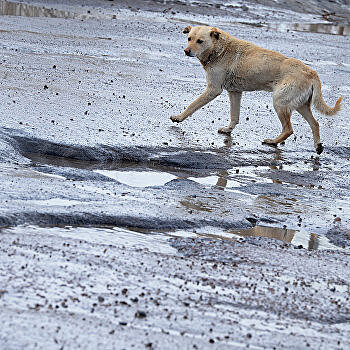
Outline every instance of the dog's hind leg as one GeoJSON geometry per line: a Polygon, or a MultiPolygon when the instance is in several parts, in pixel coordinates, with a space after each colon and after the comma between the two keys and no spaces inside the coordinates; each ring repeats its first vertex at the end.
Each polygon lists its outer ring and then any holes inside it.
{"type": "Polygon", "coordinates": [[[317,154],[321,154],[323,150],[323,147],[321,141],[320,142],[319,124],[315,118],[314,119],[310,106],[311,99],[307,103],[297,109],[297,110],[304,118],[307,121],[310,126],[312,130],[314,142],[314,144],[317,154]]]}
{"type": "Polygon", "coordinates": [[[239,122],[240,110],[240,106],[241,102],[242,92],[229,92],[230,106],[230,116],[231,120],[228,126],[229,127],[223,127],[218,129],[218,132],[221,133],[226,134],[230,134],[235,127],[239,122]]]}
{"type": "Polygon", "coordinates": [[[276,145],[286,140],[289,136],[293,134],[293,131],[292,126],[290,120],[291,116],[291,112],[288,107],[287,109],[286,107],[278,108],[275,105],[275,109],[282,125],[282,131],[280,135],[277,138],[273,139],[264,139],[263,143],[271,145],[276,145]]]}

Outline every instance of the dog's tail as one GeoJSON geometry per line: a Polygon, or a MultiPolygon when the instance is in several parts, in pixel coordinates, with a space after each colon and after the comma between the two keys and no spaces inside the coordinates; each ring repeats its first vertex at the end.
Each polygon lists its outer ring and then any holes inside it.
{"type": "Polygon", "coordinates": [[[316,109],[321,113],[325,115],[331,116],[336,114],[340,111],[341,107],[341,102],[344,96],[340,96],[336,102],[335,106],[333,108],[327,105],[324,100],[323,97],[321,89],[321,84],[320,80],[318,76],[317,75],[314,79],[313,84],[313,89],[312,102],[316,109]]]}

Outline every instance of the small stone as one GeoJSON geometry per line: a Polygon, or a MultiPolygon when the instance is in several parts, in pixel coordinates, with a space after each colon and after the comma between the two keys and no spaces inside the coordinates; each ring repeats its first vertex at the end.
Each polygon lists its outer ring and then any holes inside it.
{"type": "Polygon", "coordinates": [[[136,310],[135,317],[140,318],[146,318],[147,316],[146,312],[144,311],[142,311],[138,310],[137,312],[136,310]]]}

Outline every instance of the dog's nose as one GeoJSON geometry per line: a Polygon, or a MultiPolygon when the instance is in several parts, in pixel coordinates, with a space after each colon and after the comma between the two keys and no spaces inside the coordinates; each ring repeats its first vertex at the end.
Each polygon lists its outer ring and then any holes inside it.
{"type": "Polygon", "coordinates": [[[191,50],[192,49],[186,48],[184,51],[187,56],[190,56],[191,50]]]}

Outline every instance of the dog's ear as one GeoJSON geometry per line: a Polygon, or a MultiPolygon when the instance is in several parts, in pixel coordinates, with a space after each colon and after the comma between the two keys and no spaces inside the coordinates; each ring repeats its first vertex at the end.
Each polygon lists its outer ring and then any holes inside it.
{"type": "Polygon", "coordinates": [[[218,40],[220,35],[220,33],[217,28],[213,27],[212,29],[211,27],[210,36],[218,40]]]}
{"type": "Polygon", "coordinates": [[[191,31],[192,27],[193,26],[189,25],[188,26],[184,28],[183,33],[186,34],[187,34],[191,31]]]}

